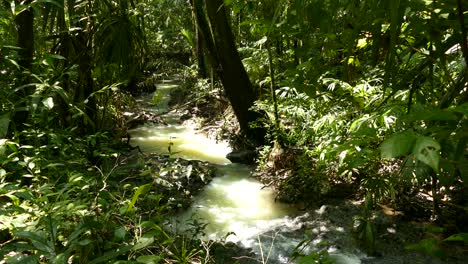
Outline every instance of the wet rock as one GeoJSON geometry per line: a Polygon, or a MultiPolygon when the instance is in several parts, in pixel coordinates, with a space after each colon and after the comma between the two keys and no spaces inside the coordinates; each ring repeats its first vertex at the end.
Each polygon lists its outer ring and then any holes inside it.
{"type": "Polygon", "coordinates": [[[254,163],[256,156],[256,152],[252,150],[237,150],[227,154],[226,158],[230,160],[230,161],[234,163],[249,164],[254,164],[254,163]]]}
{"type": "Polygon", "coordinates": [[[146,164],[153,175],[155,186],[163,196],[168,200],[173,208],[177,208],[184,209],[189,207],[192,203],[194,198],[216,175],[216,168],[207,162],[204,162],[196,160],[187,160],[179,158],[172,158],[167,155],[163,155],[161,156],[155,156],[147,159],[146,164]]]}
{"type": "Polygon", "coordinates": [[[154,113],[146,111],[145,111],[140,112],[140,113],[132,115],[128,121],[127,122],[127,127],[130,129],[135,128],[144,124],[150,123],[157,124],[166,124],[162,118],[158,115],[154,113]]]}
{"type": "Polygon", "coordinates": [[[230,242],[225,243],[221,242],[216,242],[211,245],[210,249],[210,253],[213,259],[214,263],[228,263],[251,264],[258,264],[259,262],[254,254],[251,249],[241,247],[234,243],[230,242]]]}

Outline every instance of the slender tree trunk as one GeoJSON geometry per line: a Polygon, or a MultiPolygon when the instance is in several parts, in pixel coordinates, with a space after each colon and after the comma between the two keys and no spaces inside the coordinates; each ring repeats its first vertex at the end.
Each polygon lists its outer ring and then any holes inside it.
{"type": "Polygon", "coordinates": [[[211,0],[205,2],[205,6],[210,23],[213,40],[215,45],[214,53],[216,53],[219,61],[218,75],[220,78],[227,96],[232,106],[240,126],[242,132],[251,139],[260,140],[264,140],[264,131],[261,129],[251,129],[249,123],[260,117],[259,113],[249,110],[253,105],[256,98],[252,85],[236,48],[233,34],[231,30],[224,5],[223,0],[211,0]]]}
{"type": "Polygon", "coordinates": [[[207,70],[204,52],[204,45],[203,38],[200,33],[198,28],[196,28],[197,49],[196,52],[198,67],[198,76],[201,78],[206,78],[207,76],[207,70]]]}
{"type": "Polygon", "coordinates": [[[189,2],[191,6],[192,12],[193,21],[195,25],[196,45],[196,55],[198,67],[198,77],[202,78],[206,78],[207,76],[207,69],[206,60],[204,52],[205,47],[203,34],[200,32],[201,30],[199,27],[198,17],[197,10],[195,5],[194,0],[190,0],[189,2]]]}
{"type": "MultiPolygon", "coordinates": [[[[30,83],[30,74],[32,71],[32,65],[34,53],[34,14],[32,8],[26,8],[14,17],[17,30],[17,47],[19,47],[18,56],[18,63],[20,66],[22,71],[26,73],[18,81],[17,86],[21,86],[30,83]]],[[[23,98],[19,102],[18,108],[23,110],[15,112],[13,117],[15,129],[19,131],[23,130],[24,124],[28,118],[28,103],[27,96],[31,95],[34,91],[34,87],[29,86],[22,89],[19,89],[17,93],[16,93],[18,97],[23,98]]],[[[22,4],[28,5],[33,1],[29,0],[22,4]]],[[[14,1],[18,4],[19,4],[19,1],[14,1]]]]}
{"type": "MultiPolygon", "coordinates": [[[[88,42],[88,39],[85,32],[80,32],[77,37],[77,53],[81,55],[78,60],[79,72],[79,84],[78,89],[75,93],[75,102],[80,103],[84,103],[85,108],[85,112],[91,121],[96,121],[96,101],[92,94],[94,90],[94,84],[92,76],[92,61],[91,48],[88,42]]],[[[95,124],[90,124],[93,126],[95,124]]]]}
{"type": "Polygon", "coordinates": [[[203,56],[203,66],[207,71],[208,69],[205,58],[208,58],[208,61],[212,69],[210,71],[214,68],[218,68],[219,66],[217,55],[215,51],[216,50],[211,33],[210,27],[205,14],[203,0],[190,0],[190,4],[192,5],[197,26],[198,39],[197,40],[198,47],[197,54],[200,64],[200,56],[203,56]],[[207,51],[207,54],[204,54],[204,51],[207,51]]]}
{"type": "MultiPolygon", "coordinates": [[[[27,70],[31,70],[34,52],[34,16],[32,8],[26,8],[19,13],[15,18],[15,22],[17,29],[17,34],[18,36],[17,41],[17,45],[20,49],[18,53],[19,57],[18,64],[23,68],[27,70]]],[[[31,4],[31,0],[24,2],[25,6],[31,4]]]]}

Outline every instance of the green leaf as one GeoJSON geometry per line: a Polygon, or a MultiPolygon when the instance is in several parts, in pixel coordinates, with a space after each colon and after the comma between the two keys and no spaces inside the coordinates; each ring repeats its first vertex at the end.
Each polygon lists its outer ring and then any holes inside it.
{"type": "Polygon", "coordinates": [[[125,254],[131,250],[133,246],[129,245],[127,245],[114,250],[112,250],[105,253],[100,257],[97,258],[90,262],[88,263],[91,264],[95,264],[99,263],[106,262],[109,260],[119,256],[125,254]]]}
{"type": "Polygon", "coordinates": [[[457,241],[464,242],[464,244],[468,245],[468,233],[457,233],[459,234],[455,234],[443,240],[444,241],[457,241]]]}
{"type": "Polygon", "coordinates": [[[154,243],[154,237],[152,236],[144,236],[140,238],[137,243],[133,246],[132,250],[136,250],[135,251],[146,247],[154,243]]]}
{"type": "Polygon", "coordinates": [[[151,189],[152,183],[148,183],[150,184],[146,184],[139,187],[133,196],[132,199],[127,208],[127,212],[130,211],[131,211],[137,200],[140,195],[145,194],[151,189]]]}
{"type": "Polygon", "coordinates": [[[29,256],[22,254],[19,254],[9,257],[6,258],[6,263],[9,264],[35,264],[40,263],[38,257],[34,255],[30,256],[29,256]]]}
{"type": "Polygon", "coordinates": [[[413,149],[413,153],[418,160],[424,163],[432,168],[435,172],[439,171],[440,153],[441,148],[439,143],[431,138],[419,136],[417,139],[413,149]]]}
{"type": "Polygon", "coordinates": [[[21,69],[21,66],[14,60],[10,59],[6,59],[6,61],[8,61],[12,64],[19,70],[21,69]]]}
{"type": "Polygon", "coordinates": [[[114,231],[114,237],[120,240],[123,240],[125,238],[126,232],[125,227],[121,227],[119,228],[114,231]]]}
{"type": "Polygon", "coordinates": [[[45,107],[47,107],[50,111],[54,106],[54,102],[52,97],[47,97],[49,98],[44,99],[42,102],[45,107]]]}
{"type": "Polygon", "coordinates": [[[32,243],[35,248],[43,253],[47,253],[48,254],[53,255],[55,251],[52,244],[45,238],[35,233],[28,231],[21,231],[16,233],[15,232],[15,236],[20,238],[27,239],[31,240],[32,243]]]}
{"type": "Polygon", "coordinates": [[[227,6],[231,5],[234,1],[235,0],[225,0],[223,1],[225,6],[227,6]]]}
{"type": "Polygon", "coordinates": [[[458,118],[453,112],[445,110],[439,109],[430,109],[420,108],[413,111],[408,117],[404,118],[409,121],[423,120],[430,121],[445,121],[458,120],[458,118]]]}
{"type": "Polygon", "coordinates": [[[406,155],[410,153],[416,140],[416,134],[411,131],[406,131],[404,132],[396,133],[392,135],[389,139],[385,140],[380,147],[381,153],[382,158],[387,159],[394,158],[406,155]]]}
{"type": "Polygon", "coordinates": [[[137,262],[140,263],[151,264],[155,264],[160,263],[160,262],[162,259],[162,257],[153,255],[142,255],[144,256],[140,256],[137,258],[137,262]]]}
{"type": "Polygon", "coordinates": [[[452,109],[449,109],[452,111],[461,113],[466,116],[467,114],[468,116],[468,103],[464,103],[464,104],[458,106],[452,109]]]}
{"type": "Polygon", "coordinates": [[[406,246],[406,249],[420,251],[435,257],[443,259],[447,257],[444,251],[440,248],[440,244],[438,240],[436,239],[424,239],[419,242],[419,243],[406,246]]]}
{"type": "Polygon", "coordinates": [[[10,114],[8,113],[9,114],[4,114],[0,116],[0,138],[4,138],[7,135],[10,121],[10,114]]]}
{"type": "MultiPolygon", "coordinates": [[[[15,206],[19,206],[20,201],[19,198],[12,194],[15,192],[11,192],[9,193],[8,193],[0,195],[0,197],[8,197],[12,202],[15,206]]],[[[4,169],[1,169],[0,172],[0,177],[2,173],[2,171],[4,169]]],[[[6,172],[5,173],[6,175],[6,172]]]]}
{"type": "Polygon", "coordinates": [[[59,1],[55,0],[36,0],[31,3],[32,4],[49,3],[54,5],[58,7],[59,8],[63,9],[64,8],[62,4],[59,1]]]}

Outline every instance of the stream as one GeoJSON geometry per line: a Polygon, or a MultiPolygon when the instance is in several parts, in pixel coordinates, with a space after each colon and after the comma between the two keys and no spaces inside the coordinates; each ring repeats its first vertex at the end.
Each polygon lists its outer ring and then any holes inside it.
{"type": "MultiPolygon", "coordinates": [[[[312,216],[308,213],[300,212],[292,206],[275,202],[275,195],[272,189],[266,188],[258,181],[249,176],[253,168],[246,165],[230,163],[225,157],[231,150],[226,142],[217,142],[201,134],[193,127],[181,125],[177,114],[170,112],[163,115],[166,125],[153,125],[147,124],[130,131],[132,145],[138,145],[142,151],[163,154],[169,153],[176,157],[206,161],[216,165],[217,169],[217,177],[207,185],[201,194],[197,196],[191,208],[177,216],[175,222],[179,230],[187,229],[193,220],[207,224],[204,230],[204,239],[223,239],[237,243],[245,247],[252,248],[257,255],[261,256],[265,263],[288,263],[288,258],[296,246],[304,239],[310,237],[305,230],[305,222],[310,220],[312,216]]],[[[156,100],[156,106],[144,110],[160,113],[166,111],[170,90],[177,86],[177,82],[168,81],[159,83],[157,92],[139,100],[150,102],[156,100]]],[[[333,231],[340,235],[335,239],[342,240],[343,227],[330,225],[325,219],[321,220],[317,218],[314,222],[315,232],[313,227],[310,232],[315,233],[316,240],[312,244],[316,245],[324,242],[319,234],[328,234],[333,231]]],[[[360,254],[355,248],[353,254],[341,253],[337,246],[329,251],[336,263],[361,263],[360,258],[355,254],[360,254]]],[[[323,214],[328,208],[318,209],[317,215],[323,214]]]]}

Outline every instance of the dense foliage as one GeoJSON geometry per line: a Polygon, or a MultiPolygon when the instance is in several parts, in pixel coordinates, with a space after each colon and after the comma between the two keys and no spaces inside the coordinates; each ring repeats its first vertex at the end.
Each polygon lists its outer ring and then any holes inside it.
{"type": "Polygon", "coordinates": [[[123,113],[135,105],[130,93],[152,90],[156,79],[164,73],[172,60],[187,65],[197,61],[198,65],[181,67],[190,75],[197,66],[199,75],[212,77],[205,89],[211,89],[216,79],[231,74],[222,63],[216,63],[213,51],[222,56],[221,48],[206,46],[210,38],[199,31],[212,32],[214,40],[220,41],[208,12],[222,8],[226,13],[240,57],[252,84],[254,107],[260,118],[252,125],[266,129],[268,143],[260,152],[259,169],[268,172],[268,181],[276,187],[282,200],[307,203],[345,191],[337,186],[351,186],[352,192],[363,199],[363,213],[356,220],[356,232],[373,254],[376,235],[372,218],[379,204],[389,204],[409,215],[433,221],[439,226],[437,235],[410,247],[444,258],[439,246],[456,241],[467,243],[466,224],[468,219],[467,174],[468,4],[461,0],[368,0],[364,1],[350,0],[325,1],[319,0],[224,0],[224,7],[209,5],[219,1],[143,0],[1,0],[0,6],[0,257],[8,263],[66,262],[93,263],[122,260],[144,263],[202,261],[206,253],[201,242],[169,234],[160,227],[168,210],[160,194],[141,179],[128,178],[129,172],[145,177],[145,165],[126,156],[130,148],[121,139],[126,137],[128,127],[123,113]],[[422,196],[432,203],[429,211],[417,210],[407,202],[422,196]]]}

